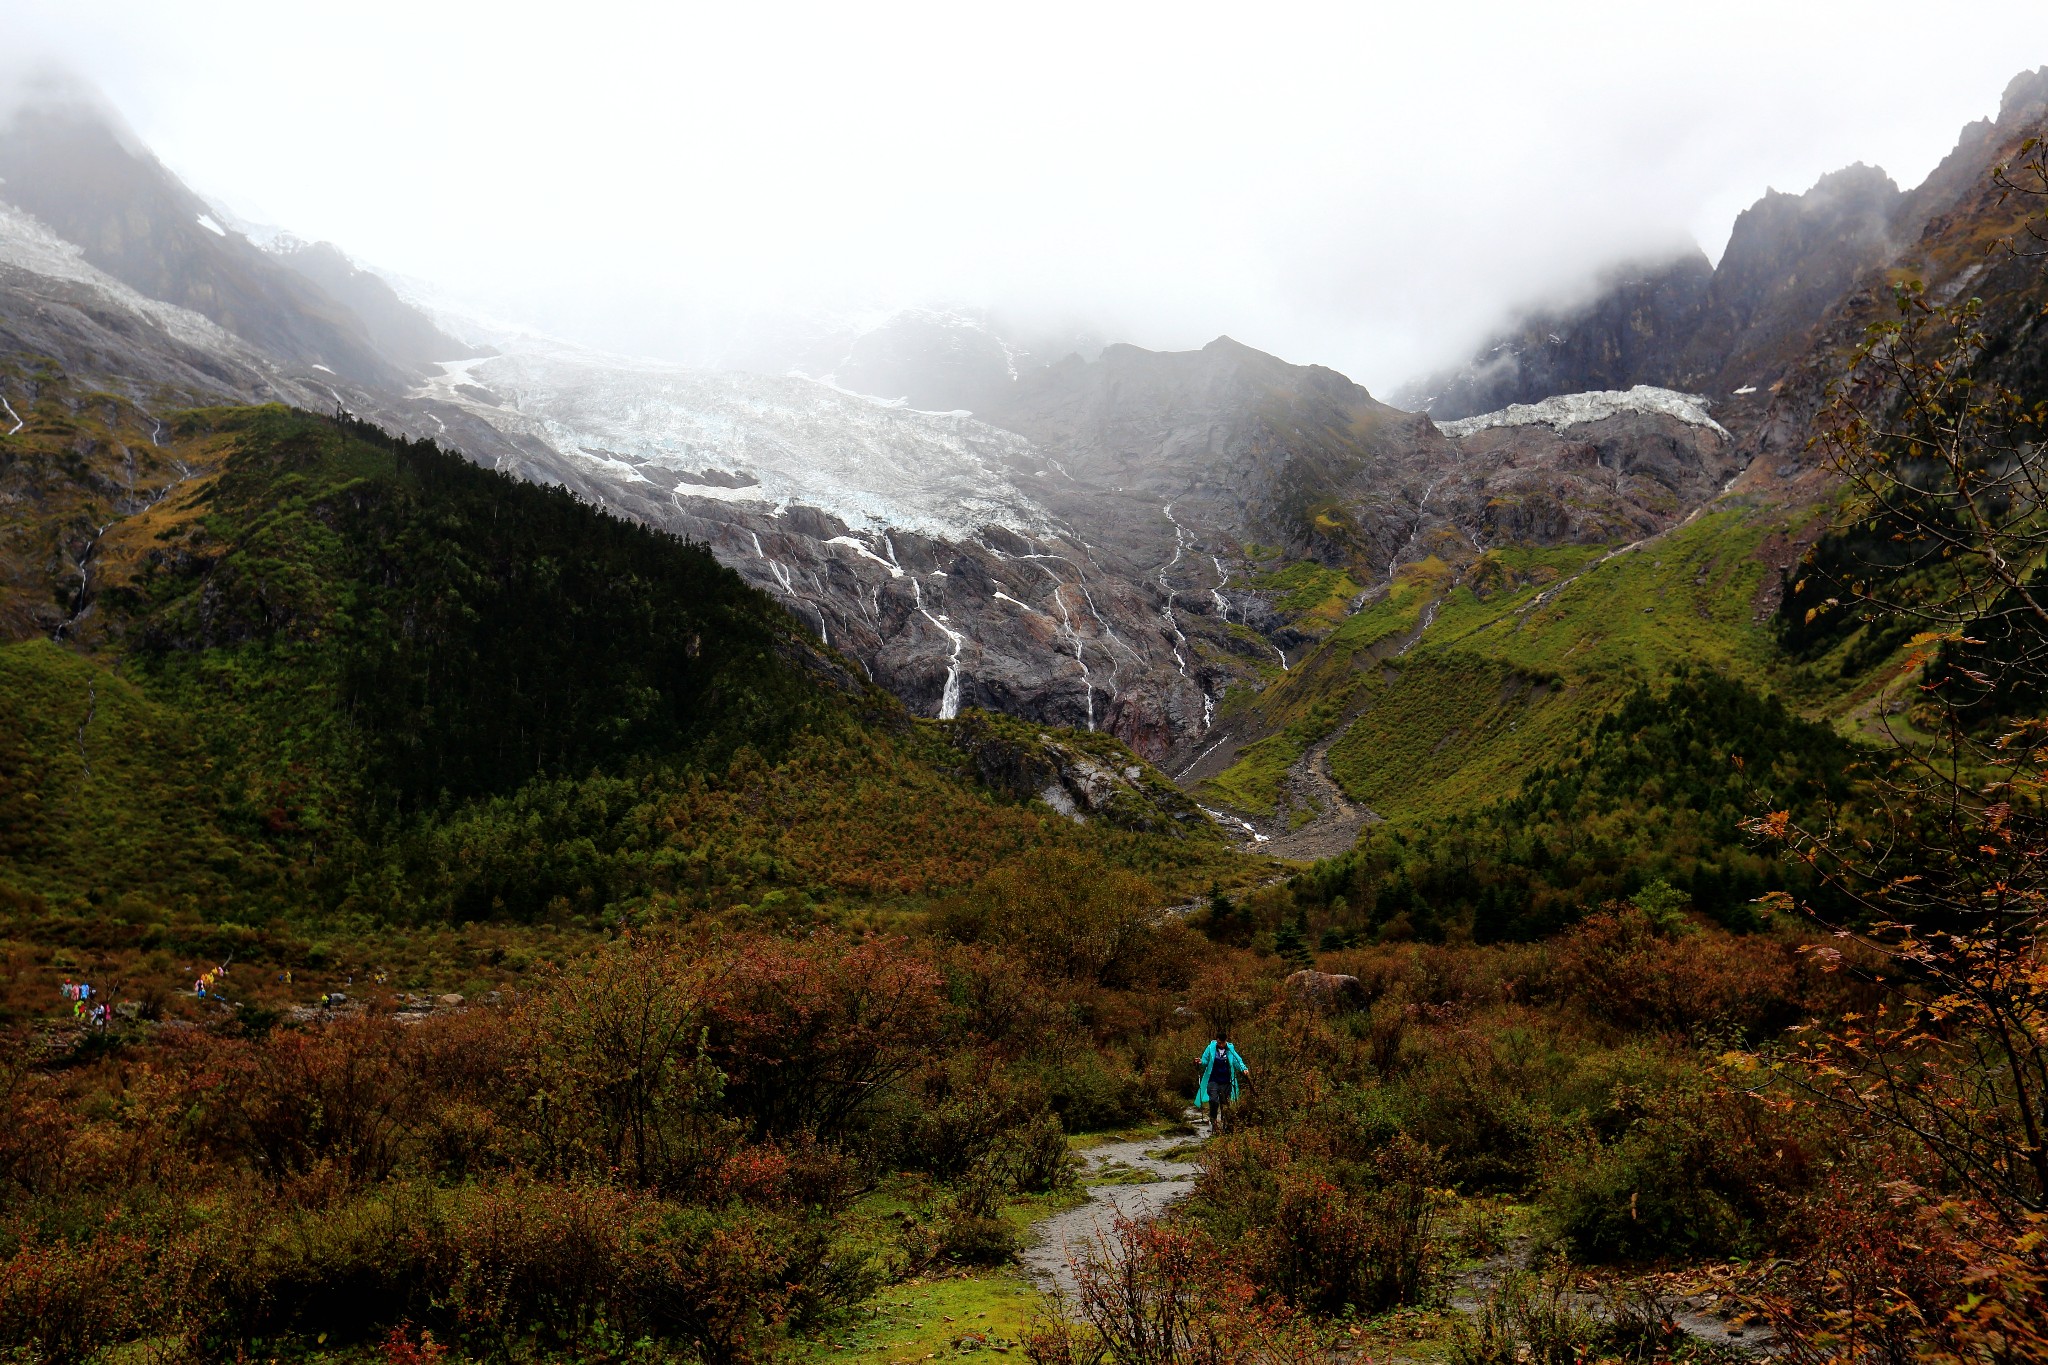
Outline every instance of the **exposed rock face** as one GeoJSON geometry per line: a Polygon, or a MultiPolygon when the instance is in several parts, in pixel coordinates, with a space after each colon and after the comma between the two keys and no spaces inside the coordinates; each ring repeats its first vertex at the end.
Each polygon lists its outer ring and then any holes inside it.
{"type": "Polygon", "coordinates": [[[20,107],[0,134],[0,195],[82,250],[86,261],[145,296],[196,312],[285,365],[323,368],[343,380],[389,388],[401,387],[408,377],[407,367],[380,352],[360,318],[314,283],[285,267],[218,222],[204,203],[104,114],[72,99],[20,107]]]}
{"type": "Polygon", "coordinates": [[[1441,421],[1459,419],[1574,392],[1627,388],[1641,382],[1664,384],[1679,370],[1677,359],[1697,331],[1706,313],[1715,270],[1697,246],[1673,259],[1620,266],[1605,274],[1592,300],[1575,306],[1533,312],[1508,328],[1462,368],[1406,385],[1396,397],[1400,406],[1427,413],[1441,421]]]}
{"type": "Polygon", "coordinates": [[[1361,386],[1325,367],[1292,365],[1223,337],[1198,352],[1157,353],[1126,345],[1111,346],[1092,364],[1071,359],[1027,377],[987,419],[1028,437],[1045,452],[1047,471],[1033,486],[1062,514],[1101,522],[1104,507],[1123,504],[1126,524],[1097,531],[1104,540],[1144,547],[1150,556],[1170,560],[1176,521],[1236,541],[1263,541],[1333,562],[1388,557],[1399,543],[1368,509],[1395,509],[1408,491],[1393,476],[1448,449],[1428,421],[1378,402],[1361,386]],[[1129,516],[1140,507],[1161,509],[1157,516],[1129,516]]]}
{"type": "Polygon", "coordinates": [[[2035,397],[2048,396],[2048,353],[2041,331],[2048,290],[2039,259],[1998,245],[2015,235],[2026,249],[2026,223],[2042,209],[2039,201],[2004,194],[1989,178],[1993,167],[2017,162],[2028,139],[2048,137],[2048,66],[2018,75],[2006,88],[1998,118],[1966,126],[1956,147],[1924,183],[1903,197],[1894,212],[1894,231],[1903,242],[1884,262],[1866,272],[1836,299],[1806,346],[1769,392],[1769,403],[1742,434],[1746,471],[1736,490],[1780,499],[1818,496],[1829,481],[1807,444],[1816,412],[1870,326],[1896,316],[1890,282],[1899,276],[1923,282],[1931,299],[1945,303],[1975,296],[1984,302],[1979,324],[1987,339],[1982,374],[2035,397]]]}
{"type": "Polygon", "coordinates": [[[1457,438],[1462,456],[1440,495],[1447,515],[1466,528],[1477,546],[1634,540],[1661,530],[1718,494],[1741,467],[1742,456],[1733,438],[1691,396],[1640,386],[1630,391],[1571,395],[1443,426],[1457,438]]]}
{"type": "Polygon", "coordinates": [[[1569,308],[1537,312],[1512,325],[1461,369],[1410,384],[1403,399],[1439,418],[1455,418],[1560,394],[1644,384],[1711,395],[1726,424],[1746,428],[1768,403],[1770,388],[1812,343],[1818,325],[1845,292],[1895,250],[1902,199],[1897,186],[1880,170],[1858,164],[1824,176],[1802,195],[1771,191],[1739,217],[1721,261],[1711,272],[1698,250],[1658,269],[1622,269],[1593,301],[1569,308]]]}
{"type": "Polygon", "coordinates": [[[1739,388],[1764,393],[1809,344],[1816,324],[1864,274],[1882,263],[1893,251],[1892,222],[1901,200],[1897,185],[1880,170],[1859,163],[1824,176],[1808,192],[1797,196],[1771,191],[1738,218],[1712,284],[1704,318],[1672,374],[1661,382],[1732,398],[1739,388]]]}
{"type": "Polygon", "coordinates": [[[1099,818],[1122,828],[1156,831],[1205,828],[1209,821],[1183,793],[1140,765],[1121,764],[1112,749],[1092,754],[1078,744],[1064,742],[1047,733],[1021,731],[1015,722],[999,721],[983,713],[971,713],[947,733],[950,743],[972,761],[980,778],[988,787],[1021,798],[1036,797],[1077,823],[1099,818]]]}
{"type": "Polygon", "coordinates": [[[52,361],[77,381],[133,397],[152,406],[237,399],[243,401],[283,401],[316,407],[326,395],[286,366],[198,313],[145,295],[87,262],[83,252],[22,211],[0,202],[0,362],[33,367],[52,361]]]}

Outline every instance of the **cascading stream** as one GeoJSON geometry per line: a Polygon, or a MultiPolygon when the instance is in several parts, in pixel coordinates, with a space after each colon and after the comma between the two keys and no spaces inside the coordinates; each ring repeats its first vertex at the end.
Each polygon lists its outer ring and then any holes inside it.
{"type": "MultiPolygon", "coordinates": [[[[1073,626],[1071,616],[1063,595],[1066,584],[1042,563],[1039,568],[1054,581],[1053,599],[1059,608],[1062,632],[1073,644],[1074,656],[1082,676],[1088,730],[1095,730],[1092,678],[1085,660],[1084,642],[1073,626]]],[[[1110,662],[1114,670],[1114,656],[1110,662]]]]}
{"type": "Polygon", "coordinates": [[[1205,759],[1223,744],[1227,742],[1230,737],[1227,733],[1203,750],[1181,770],[1176,779],[1183,780],[1205,759]]]}
{"type": "Polygon", "coordinates": [[[1172,559],[1158,570],[1157,579],[1165,598],[1163,618],[1175,641],[1173,652],[1178,670],[1183,678],[1190,677],[1182,651],[1187,642],[1174,614],[1174,602],[1176,594],[1168,579],[1169,570],[1177,565],[1184,554],[1186,538],[1183,530],[1172,514],[1172,503],[1166,503],[1163,508],[1164,515],[1173,526],[1175,534],[1175,549],[1172,559]]]}
{"type": "MultiPolygon", "coordinates": [[[[51,639],[61,642],[69,629],[81,619],[90,604],[88,595],[91,557],[107,531],[126,517],[117,517],[95,529],[95,533],[72,565],[79,575],[79,584],[70,616],[56,628],[51,639]]],[[[192,477],[195,471],[182,461],[173,461],[179,476],[158,490],[134,515],[149,511],[164,501],[174,490],[192,477]]]]}
{"type": "Polygon", "coordinates": [[[1400,548],[1390,558],[1387,576],[1387,584],[1392,586],[1401,560],[1401,556],[1414,542],[1420,531],[1428,502],[1436,490],[1447,476],[1441,476],[1428,486],[1417,505],[1416,513],[1409,535],[1400,548]]]}
{"type": "Polygon", "coordinates": [[[952,645],[947,677],[943,688],[938,717],[942,720],[956,719],[958,715],[961,691],[960,686],[961,654],[967,637],[947,626],[945,615],[934,615],[924,606],[920,582],[913,575],[912,580],[916,608],[935,628],[948,638],[952,645]]]}

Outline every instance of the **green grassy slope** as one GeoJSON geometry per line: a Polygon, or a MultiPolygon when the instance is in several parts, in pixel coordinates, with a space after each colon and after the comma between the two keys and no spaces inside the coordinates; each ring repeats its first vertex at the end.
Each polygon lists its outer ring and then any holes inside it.
{"type": "Polygon", "coordinates": [[[1595,722],[1639,682],[1668,677],[1677,666],[1702,666],[1822,711],[1834,696],[1805,670],[1783,656],[1754,604],[1768,569],[1755,552],[1790,513],[1736,507],[1716,510],[1624,554],[1513,550],[1492,551],[1441,596],[1428,631],[1379,679],[1371,681],[1371,704],[1331,749],[1331,772],[1351,796],[1387,816],[1439,813],[1511,793],[1530,768],[1595,722]]]}
{"type": "Polygon", "coordinates": [[[15,891],[114,906],[135,899],[191,911],[269,882],[276,872],[260,843],[247,837],[220,803],[207,750],[185,715],[153,700],[131,680],[45,640],[0,646],[0,771],[0,866],[15,891]]]}
{"type": "Polygon", "coordinates": [[[1758,854],[1741,828],[1743,818],[1789,804],[1809,813],[1843,797],[1843,783],[1864,757],[1857,741],[1872,698],[1897,680],[1896,640],[1788,651],[1782,616],[1769,611],[1767,543],[1804,536],[1826,508],[1730,503],[1632,547],[1499,548],[1458,569],[1432,560],[1406,568],[1390,591],[1350,618],[1262,695],[1234,700],[1233,724],[1270,729],[1202,790],[1241,809],[1270,816],[1292,763],[1325,744],[1328,770],[1348,798],[1380,814],[1352,853],[1316,867],[1295,885],[1300,912],[1327,935],[1525,937],[1551,932],[1601,903],[1668,882],[1679,901],[1738,925],[1750,922],[1749,900],[1769,886],[1804,885],[1800,871],[1758,854]]]}

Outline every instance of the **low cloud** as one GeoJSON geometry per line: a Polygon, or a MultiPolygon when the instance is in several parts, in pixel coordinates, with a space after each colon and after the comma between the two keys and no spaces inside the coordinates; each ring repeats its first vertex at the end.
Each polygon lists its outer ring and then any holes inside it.
{"type": "Polygon", "coordinates": [[[1224,332],[1293,360],[1331,364],[1381,391],[1466,349],[1510,307],[1570,295],[1616,257],[1667,252],[1693,239],[1717,255],[1735,214],[1769,187],[1795,191],[1851,159],[1880,163],[1905,185],[1928,171],[1967,120],[1989,114],[2012,71],[2048,56],[2048,12],[2033,4],[1954,3],[1932,24],[1925,6],[1885,3],[1510,6],[1498,5],[587,6],[583,8],[364,3],[341,10],[228,0],[172,8],[136,0],[29,0],[19,51],[79,73],[200,192],[507,315],[604,347],[707,362],[742,354],[750,337],[898,306],[941,303],[989,309],[1042,331],[1094,331],[1158,347],[1194,346],[1224,332]]]}

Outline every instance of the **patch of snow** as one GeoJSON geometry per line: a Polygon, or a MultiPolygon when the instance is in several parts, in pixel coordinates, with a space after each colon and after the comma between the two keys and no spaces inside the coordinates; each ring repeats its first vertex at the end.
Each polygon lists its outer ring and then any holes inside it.
{"type": "Polygon", "coordinates": [[[893,560],[893,548],[891,559],[884,559],[852,536],[840,535],[826,540],[824,544],[844,546],[851,549],[860,555],[873,561],[889,572],[892,578],[899,579],[903,576],[903,571],[893,560]]]}
{"type": "Polygon", "coordinates": [[[203,214],[197,216],[197,225],[219,236],[225,237],[227,233],[226,229],[209,215],[203,214]]]}
{"type": "Polygon", "coordinates": [[[1444,435],[1456,438],[1494,427],[1546,424],[1558,430],[1623,414],[1654,414],[1668,416],[1691,425],[1703,426],[1726,437],[1730,434],[1708,415],[1706,398],[1647,385],[1637,385],[1626,391],[1597,391],[1551,397],[1534,404],[1514,404],[1501,411],[1435,424],[1444,435]]]}

